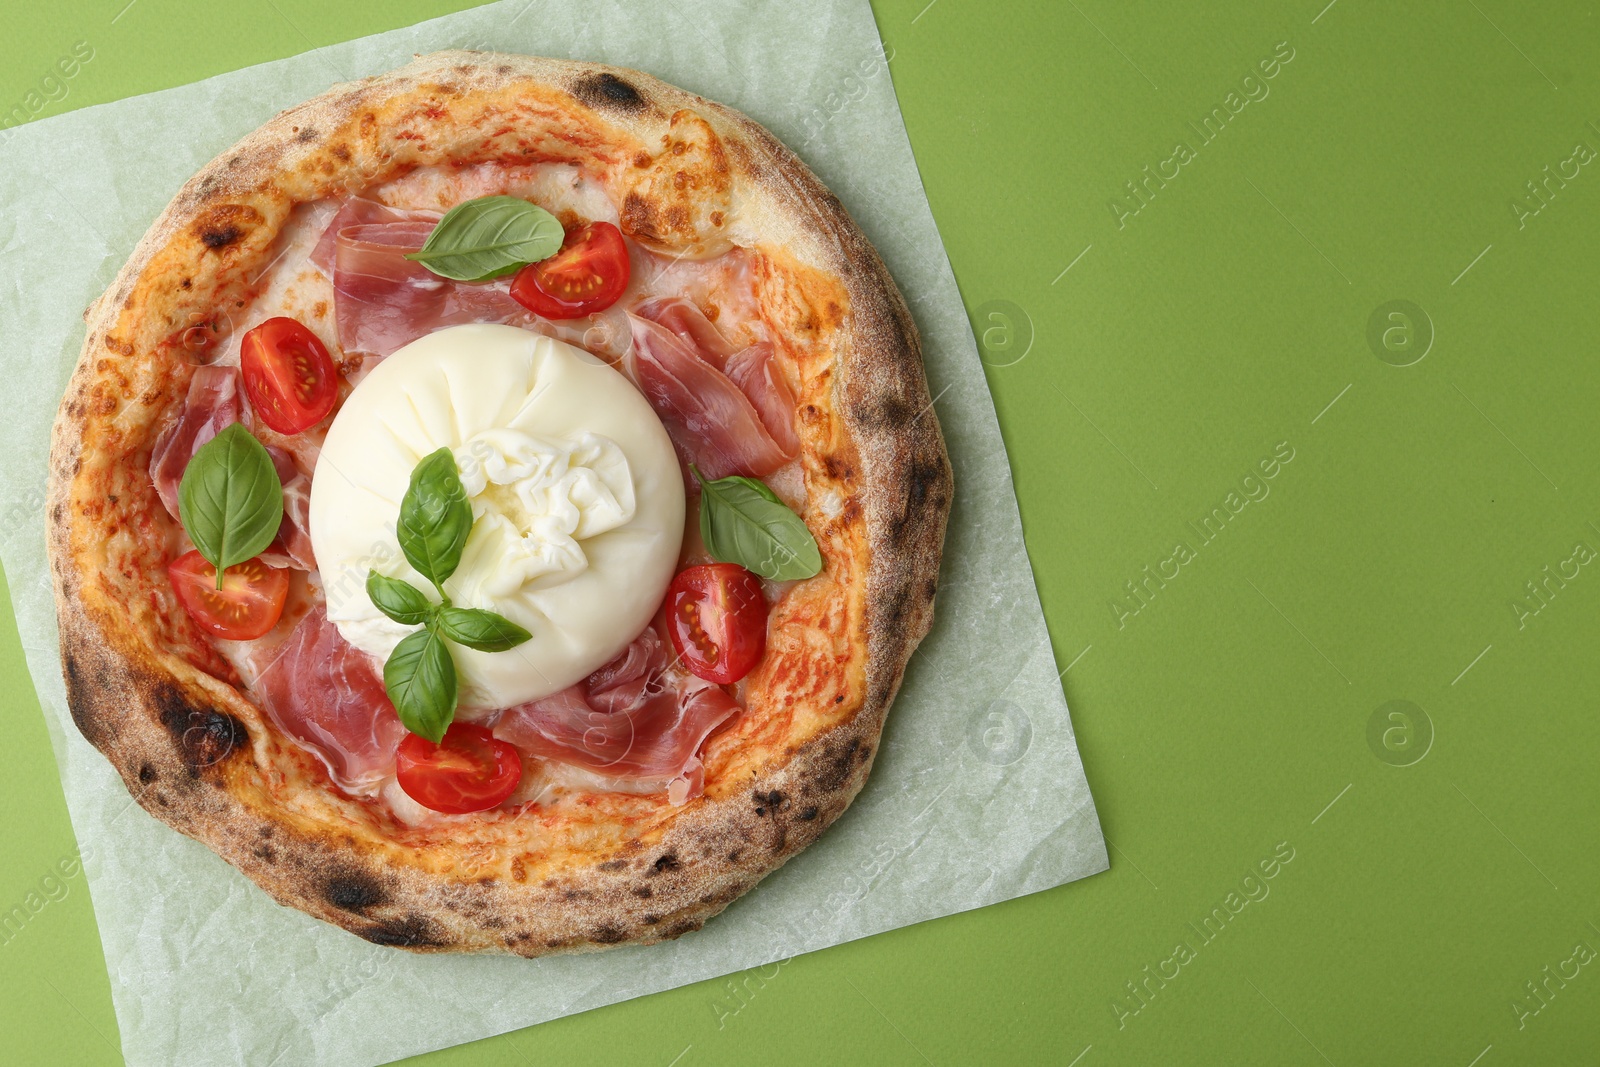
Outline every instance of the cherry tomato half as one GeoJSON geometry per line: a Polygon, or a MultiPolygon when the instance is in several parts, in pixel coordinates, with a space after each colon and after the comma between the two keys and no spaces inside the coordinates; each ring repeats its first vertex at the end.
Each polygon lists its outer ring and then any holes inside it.
{"type": "Polygon", "coordinates": [[[567,232],[561,249],[547,259],[521,267],[512,282],[511,295],[521,304],[545,318],[556,320],[578,318],[604,310],[617,301],[628,285],[631,270],[627,248],[620,230],[609,222],[594,222],[567,232]]]}
{"type": "Polygon", "coordinates": [[[691,566],[678,574],[668,589],[666,608],[672,642],[688,669],[698,677],[719,684],[730,684],[746,676],[759,662],[765,650],[768,608],[758,577],[737,564],[719,563],[691,566]]]}
{"type": "Polygon", "coordinates": [[[397,757],[397,780],[405,793],[424,807],[447,814],[465,814],[497,807],[515,791],[523,772],[520,756],[514,745],[494,737],[489,729],[472,723],[452,723],[438,745],[418,735],[408,733],[399,746],[397,757]]]}
{"type": "Polygon", "coordinates": [[[274,317],[247,331],[242,343],[241,366],[244,386],[255,414],[272,429],[283,434],[295,434],[320,422],[331,411],[338,396],[338,374],[324,344],[310,329],[292,318],[274,317]]]}
{"type": "Polygon", "coordinates": [[[197,551],[192,549],[168,564],[169,579],[183,606],[196,623],[214,636],[228,640],[251,640],[263,636],[275,626],[281,617],[289,587],[288,570],[271,567],[254,558],[226,568],[221,589],[216,589],[216,569],[197,551]]]}

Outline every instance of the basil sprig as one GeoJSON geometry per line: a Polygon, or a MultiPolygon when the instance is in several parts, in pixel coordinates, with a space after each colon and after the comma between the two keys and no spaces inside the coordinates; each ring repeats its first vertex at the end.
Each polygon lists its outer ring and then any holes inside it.
{"type": "Polygon", "coordinates": [[[420,250],[406,255],[437,275],[457,281],[474,282],[489,280],[512,272],[529,263],[546,259],[560,249],[565,235],[562,223],[546,210],[518,197],[496,195],[465,201],[451,208],[438,222],[420,250]]]}
{"type": "Polygon", "coordinates": [[[399,544],[407,561],[434,585],[443,600],[442,584],[456,569],[473,522],[470,504],[458,474],[453,454],[449,448],[440,448],[423,459],[413,471],[400,507],[397,528],[399,544]]]}
{"type": "Polygon", "coordinates": [[[183,474],[179,486],[179,515],[182,525],[199,552],[216,569],[216,589],[221,589],[226,568],[253,558],[270,546],[281,524],[283,508],[282,484],[266,449],[243,425],[236,423],[224,429],[194,453],[183,474]]]}
{"type": "Polygon", "coordinates": [[[707,481],[695,466],[690,468],[701,486],[700,525],[701,537],[710,555],[718,561],[738,564],[768,580],[792,580],[812,577],[821,570],[822,561],[819,547],[805,523],[762,482],[742,475],[707,481]]]}
{"type": "Polygon", "coordinates": [[[453,720],[458,696],[458,682],[454,664],[444,639],[431,621],[424,628],[405,637],[390,654],[384,669],[385,688],[402,722],[407,729],[438,744],[453,720]]]}
{"type": "Polygon", "coordinates": [[[423,459],[414,470],[400,507],[397,530],[401,550],[410,565],[432,583],[441,600],[437,604],[409,583],[370,570],[366,582],[367,595],[383,614],[402,625],[422,625],[422,629],[405,636],[391,653],[384,666],[385,689],[403,724],[410,731],[438,744],[454,718],[459,692],[457,674],[447,641],[485,652],[503,652],[532,639],[529,631],[492,611],[454,606],[441,587],[457,568],[472,525],[471,509],[450,448],[441,448],[423,459]]]}

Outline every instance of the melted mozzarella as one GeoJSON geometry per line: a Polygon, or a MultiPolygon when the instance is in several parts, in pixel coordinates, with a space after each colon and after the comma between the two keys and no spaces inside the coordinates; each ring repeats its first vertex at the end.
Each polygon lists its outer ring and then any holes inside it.
{"type": "Polygon", "coordinates": [[[474,523],[459,567],[443,588],[454,604],[496,611],[531,631],[533,639],[507,652],[483,653],[453,645],[464,718],[551,695],[583,679],[619,654],[653,618],[674,572],[684,528],[685,490],[671,442],[648,403],[619,372],[578,348],[513,326],[469,325],[440,330],[406,346],[377,365],[351,393],[331,425],[316,468],[310,503],[310,532],[326,592],[329,616],[347,641],[383,660],[414,627],[400,626],[377,611],[364,590],[369,569],[432,592],[431,585],[404,560],[395,530],[399,506],[416,463],[442,446],[452,450],[473,507],[474,523]]]}

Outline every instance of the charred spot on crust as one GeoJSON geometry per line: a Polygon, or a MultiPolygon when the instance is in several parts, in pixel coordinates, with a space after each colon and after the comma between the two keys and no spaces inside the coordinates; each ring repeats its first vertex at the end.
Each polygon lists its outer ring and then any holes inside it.
{"type": "Polygon", "coordinates": [[[171,686],[162,686],[155,695],[161,722],[177,744],[186,766],[193,775],[228,758],[236,748],[247,746],[249,739],[248,730],[238,718],[219,710],[195,705],[180,691],[171,686]]]}
{"type": "Polygon", "coordinates": [[[650,899],[653,895],[653,889],[648,886],[639,886],[632,891],[635,896],[641,899],[650,899]]]}
{"type": "Polygon", "coordinates": [[[654,872],[658,874],[675,870],[679,868],[680,864],[675,854],[670,852],[664,854],[655,861],[653,865],[654,872]]]}
{"type": "Polygon", "coordinates": [[[856,419],[866,428],[875,432],[897,433],[903,431],[918,412],[904,397],[891,394],[860,403],[855,406],[856,419]]]}
{"type": "Polygon", "coordinates": [[[220,204],[204,212],[193,224],[191,231],[210,251],[220,251],[233,245],[265,220],[259,211],[247,205],[235,204],[220,204]]]}
{"type": "Polygon", "coordinates": [[[782,792],[775,790],[765,793],[754,791],[753,796],[755,804],[755,815],[764,816],[769,810],[775,815],[786,806],[786,798],[782,792]]]}
{"type": "Polygon", "coordinates": [[[690,920],[678,924],[668,929],[665,935],[668,939],[676,938],[684,934],[698,930],[702,927],[703,922],[698,920],[690,920]]]}
{"type": "Polygon", "coordinates": [[[815,819],[819,813],[819,809],[815,806],[810,806],[798,813],[798,818],[803,821],[810,821],[815,819]]]}
{"type": "Polygon", "coordinates": [[[360,912],[385,902],[387,895],[373,876],[357,871],[349,871],[331,878],[323,888],[324,898],[335,908],[350,912],[360,912]]]}
{"type": "Polygon", "coordinates": [[[823,756],[822,765],[815,779],[817,784],[823,791],[832,792],[841,788],[850,775],[853,761],[861,744],[860,739],[852,739],[848,744],[823,756]]]}
{"type": "Polygon", "coordinates": [[[158,776],[158,773],[151,763],[146,762],[142,764],[138,773],[138,777],[140,782],[147,785],[156,780],[158,776]]]}
{"type": "MultiPolygon", "coordinates": [[[[946,470],[944,464],[937,456],[923,455],[912,463],[908,496],[908,510],[919,511],[929,503],[942,508],[944,501],[944,487],[946,479],[946,470]]],[[[914,537],[915,531],[907,524],[901,527],[906,538],[914,537]]]]}
{"type": "Polygon", "coordinates": [[[609,72],[598,72],[580,77],[573,85],[572,94],[582,103],[596,110],[610,110],[628,114],[637,113],[646,107],[646,100],[633,85],[609,72]]]}
{"type": "Polygon", "coordinates": [[[77,656],[63,649],[63,673],[68,696],[69,709],[78,728],[92,744],[100,735],[100,727],[90,709],[90,689],[86,687],[82,669],[77,656]]]}
{"type": "Polygon", "coordinates": [[[598,869],[604,871],[615,871],[625,869],[628,865],[628,861],[619,859],[606,861],[598,865],[598,869]]]}
{"type": "Polygon", "coordinates": [[[389,946],[409,948],[446,947],[450,942],[442,936],[432,921],[421,915],[412,915],[394,920],[362,932],[362,936],[372,943],[389,946]]]}
{"type": "Polygon", "coordinates": [[[276,851],[270,845],[261,845],[252,850],[252,854],[257,858],[267,863],[273,863],[276,859],[276,851]]]}
{"type": "Polygon", "coordinates": [[[307,143],[315,141],[319,135],[317,130],[314,127],[308,126],[297,130],[295,140],[301,143],[307,143]]]}
{"type": "Polygon", "coordinates": [[[895,593],[886,608],[886,627],[891,632],[900,632],[904,626],[910,606],[910,599],[908,590],[901,586],[895,593]]]}
{"type": "Polygon", "coordinates": [[[626,932],[615,926],[608,925],[598,928],[591,936],[591,940],[601,944],[615,944],[626,939],[626,932]]]}
{"type": "Polygon", "coordinates": [[[238,228],[231,226],[225,226],[220,228],[204,231],[201,236],[203,243],[212,250],[218,250],[232,244],[241,236],[241,232],[238,228]]]}

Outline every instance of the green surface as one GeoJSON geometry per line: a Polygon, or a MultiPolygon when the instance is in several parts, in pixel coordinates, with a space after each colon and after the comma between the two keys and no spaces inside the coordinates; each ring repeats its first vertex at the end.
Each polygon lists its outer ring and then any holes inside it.
{"type": "MultiPolygon", "coordinates": [[[[706,982],[422,1058],[427,1064],[923,1062],[1469,1064],[1592,1062],[1600,1048],[1600,860],[1591,842],[1600,729],[1591,711],[1600,620],[1600,494],[1591,414],[1600,396],[1593,308],[1600,132],[1595,14],[1583,5],[1307,3],[1129,7],[1098,0],[1007,9],[960,0],[887,0],[874,6],[926,187],[988,360],[1039,584],[1112,859],[1111,872],[1052,892],[849,944],[730,981],[706,982]],[[1285,40],[1294,57],[1267,81],[1242,83],[1285,40]],[[1208,144],[1194,129],[1215,105],[1229,120],[1208,144]],[[1209,543],[1195,528],[1216,507],[1224,517],[1209,543]],[[1147,181],[1142,203],[1123,184],[1147,181]]],[[[0,1028],[9,1062],[117,1063],[116,1026],[83,876],[43,880],[74,848],[54,763],[8,616],[0,652],[11,760],[1,784],[0,909],[39,893],[37,914],[0,948],[0,1028]]],[[[41,115],[174,85],[445,12],[449,4],[331,5],[285,0],[236,8],[156,0],[12,9],[0,47],[0,101],[7,109],[40,88],[41,115]],[[41,79],[80,40],[95,50],[55,102],[41,79]]]]}

